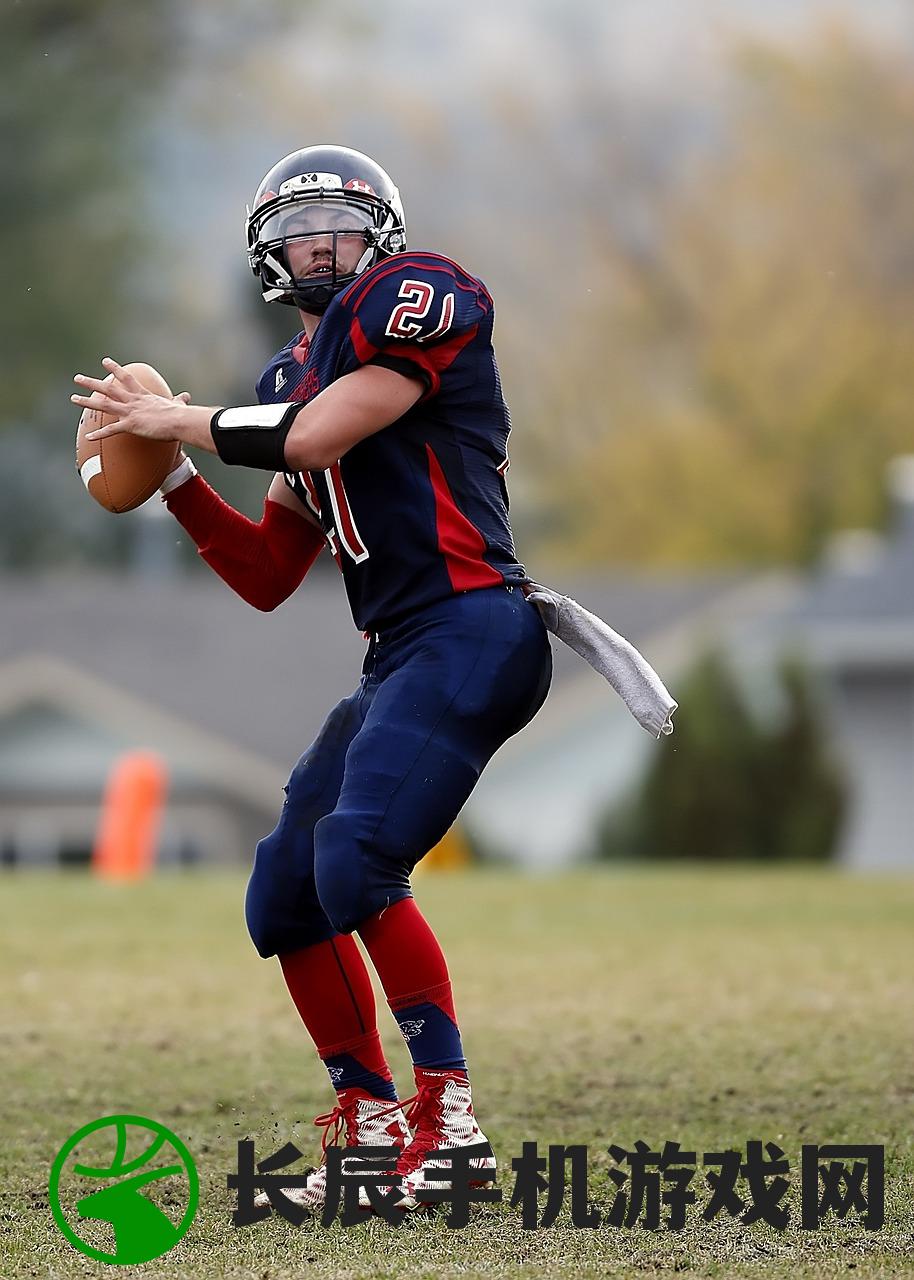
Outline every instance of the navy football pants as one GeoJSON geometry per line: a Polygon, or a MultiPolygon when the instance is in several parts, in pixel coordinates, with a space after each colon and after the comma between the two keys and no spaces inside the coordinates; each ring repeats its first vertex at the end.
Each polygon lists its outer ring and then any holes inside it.
{"type": "Polygon", "coordinates": [[[432,605],[371,640],[359,688],[333,709],[315,741],[296,764],[286,788],[286,798],[276,829],[259,842],[246,899],[247,924],[256,948],[263,957],[295,950],[352,930],[363,920],[411,893],[409,875],[414,865],[447,833],[493,752],[532,718],[547,696],[552,670],[551,650],[542,620],[519,588],[494,587],[462,593],[432,605]]]}

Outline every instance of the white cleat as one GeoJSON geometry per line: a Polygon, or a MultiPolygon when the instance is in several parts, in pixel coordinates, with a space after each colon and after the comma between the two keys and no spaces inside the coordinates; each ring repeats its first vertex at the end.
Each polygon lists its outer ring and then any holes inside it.
{"type": "MultiPolygon", "coordinates": [[[[415,1130],[414,1136],[398,1162],[397,1173],[402,1177],[404,1196],[397,1206],[404,1209],[413,1209],[424,1203],[432,1203],[426,1193],[451,1188],[451,1182],[447,1174],[453,1169],[450,1160],[431,1156],[432,1152],[488,1143],[473,1113],[471,1090],[468,1080],[442,1070],[439,1076],[427,1070],[424,1074],[424,1082],[409,1111],[409,1119],[415,1130]]],[[[496,1162],[494,1154],[471,1159],[470,1168],[489,1175],[470,1186],[492,1185],[496,1162]]]]}
{"type": "MultiPolygon", "coordinates": [[[[400,1101],[392,1102],[375,1098],[357,1089],[341,1090],[339,1105],[332,1111],[315,1119],[314,1123],[325,1130],[322,1142],[322,1153],[338,1142],[345,1128],[345,1146],[395,1146],[403,1150],[410,1141],[410,1132],[400,1101]]],[[[319,1167],[308,1176],[306,1185],[280,1189],[287,1200],[314,1213],[322,1212],[326,1199],[326,1166],[324,1157],[319,1167]]],[[[260,1192],[254,1199],[255,1208],[269,1206],[271,1202],[266,1192],[260,1192]]],[[[364,1189],[360,1187],[359,1207],[369,1211],[371,1207],[364,1189]]],[[[344,1157],[342,1164],[343,1171],[347,1171],[347,1162],[344,1157]]]]}

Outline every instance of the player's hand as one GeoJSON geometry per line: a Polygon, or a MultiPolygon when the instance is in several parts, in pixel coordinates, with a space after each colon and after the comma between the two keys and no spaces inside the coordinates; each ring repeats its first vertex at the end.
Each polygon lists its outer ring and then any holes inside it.
{"type": "Polygon", "coordinates": [[[176,440],[180,438],[181,423],[179,410],[190,401],[190,393],[183,392],[172,398],[147,391],[134,376],[109,357],[104,357],[102,364],[109,374],[104,378],[94,378],[80,374],[74,375],[74,381],[89,394],[71,394],[71,401],[85,409],[95,410],[114,417],[116,421],[87,434],[86,439],[102,439],[124,432],[152,439],[165,440],[176,440]]]}

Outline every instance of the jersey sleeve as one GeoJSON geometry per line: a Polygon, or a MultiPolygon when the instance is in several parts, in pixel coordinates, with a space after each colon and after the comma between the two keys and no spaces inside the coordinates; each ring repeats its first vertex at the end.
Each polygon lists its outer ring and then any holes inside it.
{"type": "Polygon", "coordinates": [[[439,393],[442,375],[485,325],[492,312],[492,301],[483,284],[450,261],[429,253],[391,259],[375,267],[363,281],[355,283],[341,299],[348,323],[341,372],[346,373],[366,364],[381,365],[425,383],[425,399],[439,393]]]}
{"type": "Polygon", "coordinates": [[[285,397],[276,386],[277,378],[277,372],[281,367],[281,358],[285,352],[279,351],[270,360],[259,376],[255,385],[257,404],[270,404],[282,401],[285,397]]]}

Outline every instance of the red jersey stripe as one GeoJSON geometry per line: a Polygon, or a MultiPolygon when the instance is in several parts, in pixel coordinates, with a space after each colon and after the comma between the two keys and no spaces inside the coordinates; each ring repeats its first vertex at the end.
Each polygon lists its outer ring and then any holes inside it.
{"type": "Polygon", "coordinates": [[[350,325],[350,339],[355,355],[361,364],[366,364],[379,353],[379,349],[369,342],[365,334],[360,321],[354,317],[350,325]]]}
{"type": "Polygon", "coordinates": [[[367,339],[358,318],[354,316],[350,326],[350,338],[356,357],[362,364],[366,364],[379,354],[411,362],[424,371],[428,375],[429,387],[422,400],[434,395],[439,391],[441,373],[455,361],[461,352],[475,337],[478,331],[478,324],[470,329],[434,346],[426,348],[410,342],[394,342],[383,348],[377,348],[367,339]]]}
{"type": "Polygon", "coordinates": [[[438,459],[430,444],[426,443],[430,479],[435,497],[436,525],[439,551],[444,557],[452,587],[454,592],[503,584],[503,575],[484,560],[485,541],[481,533],[457,507],[438,459]]]}

